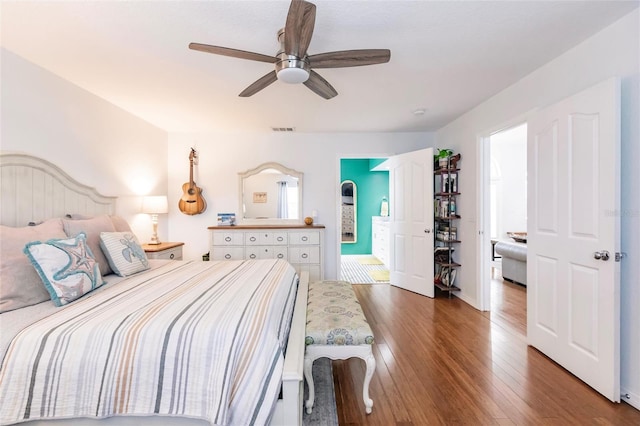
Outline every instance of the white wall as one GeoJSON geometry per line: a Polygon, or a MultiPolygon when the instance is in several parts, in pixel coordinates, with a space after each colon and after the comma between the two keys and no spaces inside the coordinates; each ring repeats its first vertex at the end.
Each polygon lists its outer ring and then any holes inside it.
{"type": "MultiPolygon", "coordinates": [[[[116,211],[130,222],[134,231],[143,242],[151,236],[151,226],[149,216],[138,214],[140,194],[167,194],[167,133],[92,94],[4,49],[1,49],[1,95],[0,112],[1,128],[0,149],[4,152],[17,152],[30,154],[46,159],[59,167],[81,183],[94,187],[104,195],[119,196],[116,211]]],[[[159,229],[160,238],[166,237],[168,225],[161,215],[159,229]]]]}
{"type": "Polygon", "coordinates": [[[526,185],[527,169],[527,140],[526,125],[521,125],[490,136],[490,144],[491,160],[495,162],[501,174],[495,179],[491,176],[492,182],[497,182],[497,211],[491,213],[496,214],[498,219],[497,224],[498,239],[508,240],[507,232],[527,232],[527,189],[526,185]]]}
{"type": "Polygon", "coordinates": [[[304,173],[302,216],[311,216],[313,209],[319,214],[315,223],[325,225],[325,278],[336,278],[336,261],[339,248],[337,221],[339,210],[337,199],[339,192],[339,157],[369,154],[373,157],[382,157],[432,146],[433,133],[353,133],[345,134],[256,133],[252,134],[169,134],[169,166],[170,240],[185,241],[184,253],[186,258],[196,259],[209,250],[209,234],[207,227],[216,225],[217,212],[238,212],[238,174],[266,162],[275,162],[304,173]],[[188,153],[193,145],[199,153],[199,164],[194,170],[194,180],[203,190],[203,194],[208,206],[203,214],[195,216],[186,216],[170,206],[177,205],[181,192],[181,185],[188,180],[188,153]]]}
{"type": "Polygon", "coordinates": [[[460,246],[461,262],[464,266],[460,271],[459,280],[462,286],[461,297],[479,307],[479,279],[476,275],[478,260],[476,249],[478,198],[476,183],[477,175],[478,138],[535,108],[551,104],[613,76],[621,76],[622,88],[622,208],[621,212],[622,232],[622,250],[627,253],[627,260],[621,263],[621,340],[621,382],[623,393],[632,394],[631,404],[640,409],[640,308],[640,261],[640,167],[639,119],[640,113],[640,32],[639,28],[640,12],[636,10],[475,108],[437,132],[437,145],[450,147],[462,153],[462,176],[460,182],[462,196],[458,199],[458,207],[464,220],[458,230],[461,240],[466,242],[460,246]]]}

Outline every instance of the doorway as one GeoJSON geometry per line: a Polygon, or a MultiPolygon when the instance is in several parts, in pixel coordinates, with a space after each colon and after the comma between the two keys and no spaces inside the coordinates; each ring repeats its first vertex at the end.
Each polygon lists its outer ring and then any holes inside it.
{"type": "Polygon", "coordinates": [[[339,227],[338,250],[338,278],[356,284],[389,283],[389,269],[385,258],[375,251],[380,236],[375,225],[383,212],[389,196],[389,176],[388,171],[374,169],[380,164],[385,161],[387,157],[366,157],[354,158],[339,158],[340,172],[336,194],[339,198],[338,203],[338,221],[339,227]]]}
{"type": "Polygon", "coordinates": [[[482,165],[480,169],[483,174],[481,181],[485,183],[481,188],[484,229],[488,230],[490,245],[489,253],[484,250],[483,263],[487,264],[482,275],[483,309],[488,311],[499,320],[515,324],[526,333],[526,243],[527,221],[527,123],[520,123],[492,133],[481,139],[482,165]]]}

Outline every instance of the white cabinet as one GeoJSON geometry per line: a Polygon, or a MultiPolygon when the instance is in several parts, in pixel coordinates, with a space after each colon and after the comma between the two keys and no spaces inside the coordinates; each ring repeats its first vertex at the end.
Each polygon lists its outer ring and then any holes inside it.
{"type": "Polygon", "coordinates": [[[306,226],[261,226],[240,225],[231,227],[209,227],[210,233],[210,260],[270,259],[275,258],[284,259],[293,265],[298,272],[308,271],[311,281],[322,280],[324,275],[323,252],[324,226],[320,225],[306,226]]]}
{"type": "Polygon", "coordinates": [[[390,270],[390,263],[389,242],[390,234],[389,217],[374,216],[372,219],[372,255],[379,259],[390,270]]]}

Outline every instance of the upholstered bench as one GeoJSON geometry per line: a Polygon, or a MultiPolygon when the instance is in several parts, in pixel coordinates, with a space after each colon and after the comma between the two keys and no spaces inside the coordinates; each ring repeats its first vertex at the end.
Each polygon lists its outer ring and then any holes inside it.
{"type": "Polygon", "coordinates": [[[309,389],[309,398],[305,404],[307,413],[311,414],[315,397],[312,370],[313,363],[316,359],[326,357],[333,360],[357,357],[365,361],[366,365],[366,371],[363,387],[363,397],[366,414],[371,413],[373,402],[369,397],[369,385],[375,369],[375,359],[372,352],[372,345],[374,337],[350,283],[343,281],[320,281],[309,284],[307,313],[304,366],[304,375],[307,381],[309,389]]]}

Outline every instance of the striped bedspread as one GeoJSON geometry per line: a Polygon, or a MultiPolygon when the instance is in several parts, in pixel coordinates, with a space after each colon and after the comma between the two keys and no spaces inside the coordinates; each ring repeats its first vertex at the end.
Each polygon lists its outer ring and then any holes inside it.
{"type": "Polygon", "coordinates": [[[205,419],[212,424],[229,425],[263,424],[267,422],[279,393],[285,348],[294,304],[298,278],[292,266],[282,260],[256,260],[251,261],[199,262],[170,262],[156,269],[134,276],[95,296],[80,300],[23,330],[12,342],[0,369],[0,424],[18,423],[30,419],[48,418],[99,417],[157,414],[205,419]]]}

